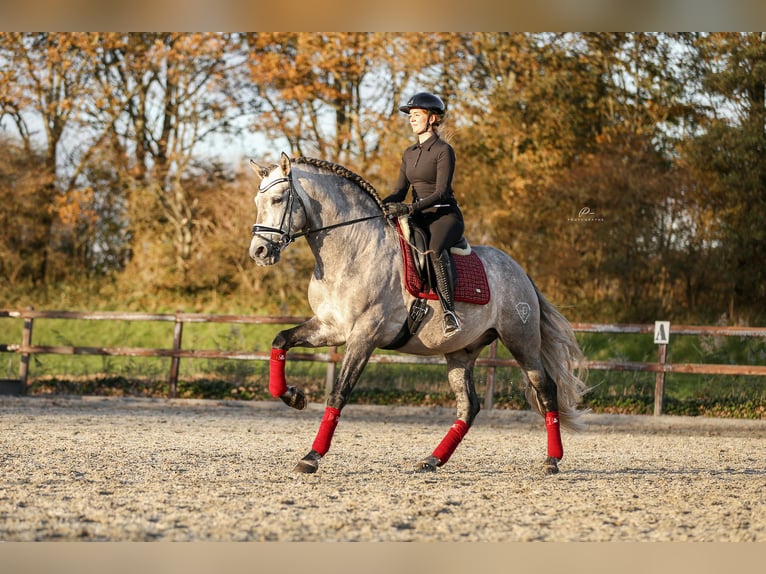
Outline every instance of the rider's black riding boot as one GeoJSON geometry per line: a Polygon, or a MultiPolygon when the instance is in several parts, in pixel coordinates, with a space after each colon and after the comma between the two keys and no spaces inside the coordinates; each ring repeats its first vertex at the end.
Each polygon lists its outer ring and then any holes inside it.
{"type": "Polygon", "coordinates": [[[451,264],[448,251],[444,250],[439,257],[433,251],[430,255],[434,270],[436,281],[436,290],[444,312],[443,319],[443,329],[445,337],[450,337],[460,331],[461,327],[455,314],[454,291],[454,284],[451,264]]]}

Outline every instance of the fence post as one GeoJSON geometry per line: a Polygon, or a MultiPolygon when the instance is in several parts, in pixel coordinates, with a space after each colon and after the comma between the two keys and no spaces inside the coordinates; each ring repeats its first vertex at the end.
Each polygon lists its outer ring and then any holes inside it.
{"type": "MultiPolygon", "coordinates": [[[[487,380],[484,399],[484,409],[489,410],[493,409],[493,402],[495,386],[496,365],[491,361],[487,368],[487,380]]],[[[496,360],[498,343],[497,338],[490,344],[489,349],[488,358],[492,361],[496,360]]]]}
{"type": "MultiPolygon", "coordinates": [[[[171,363],[169,379],[169,390],[168,392],[169,398],[177,398],[177,384],[180,367],[180,357],[174,355],[171,359],[171,363]]],[[[183,328],[183,322],[179,316],[182,311],[178,310],[176,314],[174,325],[173,346],[174,351],[181,351],[183,328]]]]}
{"type": "Polygon", "coordinates": [[[657,416],[664,414],[663,413],[665,378],[666,375],[664,370],[667,356],[667,344],[659,344],[658,361],[660,368],[656,375],[654,405],[654,415],[657,416]]]}
{"type": "Polygon", "coordinates": [[[667,356],[667,347],[669,342],[670,324],[668,321],[655,321],[654,336],[654,341],[658,346],[658,358],[659,370],[656,375],[654,402],[654,415],[659,416],[663,414],[664,393],[665,381],[665,368],[667,356]]]}
{"type": "MultiPolygon", "coordinates": [[[[20,386],[20,395],[26,395],[27,391],[27,385],[31,355],[28,353],[22,353],[20,360],[19,372],[20,386]]],[[[26,317],[24,321],[22,336],[22,347],[26,347],[31,346],[33,330],[33,321],[32,317],[26,317]]],[[[27,307],[26,310],[31,311],[34,307],[27,307]]]]}

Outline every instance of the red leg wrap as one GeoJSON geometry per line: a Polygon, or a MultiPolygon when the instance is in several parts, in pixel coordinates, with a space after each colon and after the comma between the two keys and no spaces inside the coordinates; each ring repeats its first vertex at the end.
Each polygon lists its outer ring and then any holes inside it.
{"type": "Polygon", "coordinates": [[[286,352],[281,349],[272,348],[271,352],[270,367],[269,390],[273,397],[279,397],[287,392],[287,388],[285,374],[286,352]]]}
{"type": "Polygon", "coordinates": [[[559,411],[552,411],[545,414],[545,423],[547,431],[548,447],[548,456],[559,459],[563,459],[563,449],[560,432],[559,419],[559,411]]]}
{"type": "Polygon", "coordinates": [[[463,421],[458,418],[453,424],[441,442],[432,453],[443,464],[447,462],[468,431],[468,425],[463,421]]]}
{"type": "Polygon", "coordinates": [[[331,441],[340,416],[340,410],[332,407],[326,407],[324,416],[320,424],[320,427],[312,447],[313,450],[323,456],[329,451],[331,441]]]}

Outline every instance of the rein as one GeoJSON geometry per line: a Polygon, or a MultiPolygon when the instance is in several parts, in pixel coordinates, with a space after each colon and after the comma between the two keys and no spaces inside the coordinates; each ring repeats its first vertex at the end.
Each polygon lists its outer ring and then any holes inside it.
{"type": "Polygon", "coordinates": [[[305,236],[333,229],[358,223],[378,218],[383,216],[383,213],[374,215],[363,217],[334,224],[314,229],[311,229],[297,233],[292,236],[293,240],[305,236]]]}

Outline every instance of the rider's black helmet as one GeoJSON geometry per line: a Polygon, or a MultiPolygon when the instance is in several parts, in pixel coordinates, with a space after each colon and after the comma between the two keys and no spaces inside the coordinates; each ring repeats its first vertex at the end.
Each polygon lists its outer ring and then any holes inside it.
{"type": "Polygon", "coordinates": [[[429,92],[420,92],[411,97],[407,103],[399,107],[400,111],[408,115],[411,109],[424,109],[440,116],[444,114],[446,110],[446,106],[441,98],[429,92]]]}

